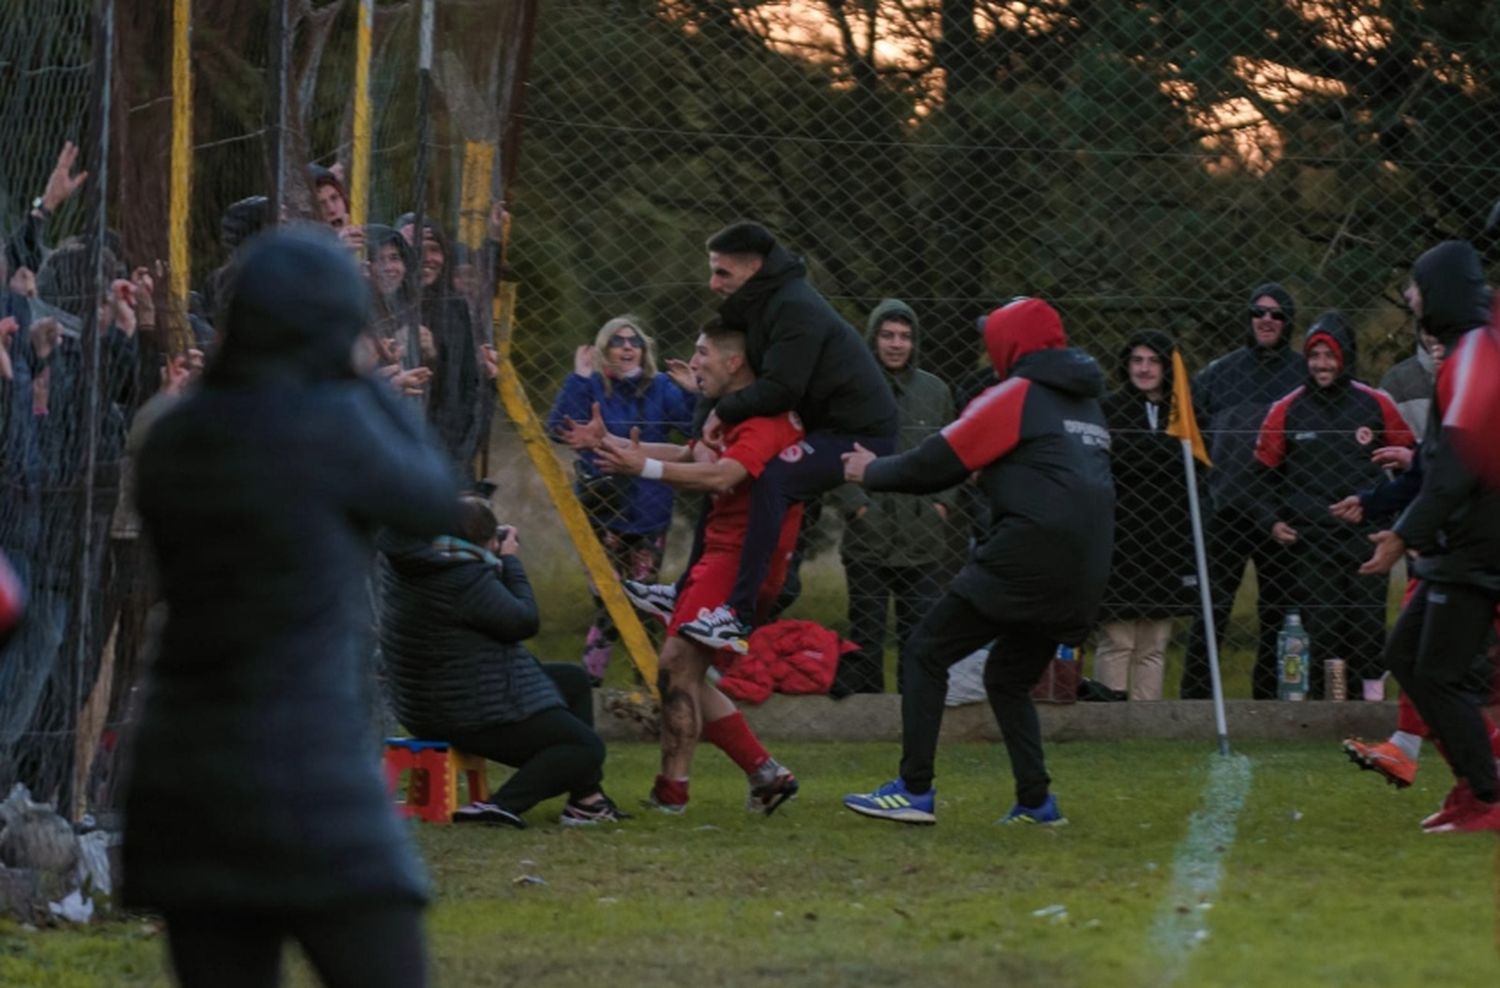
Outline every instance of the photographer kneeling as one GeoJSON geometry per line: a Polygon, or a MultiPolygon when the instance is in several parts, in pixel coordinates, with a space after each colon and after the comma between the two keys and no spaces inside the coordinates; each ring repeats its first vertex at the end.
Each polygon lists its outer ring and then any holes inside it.
{"type": "Polygon", "coordinates": [[[627,819],[600,789],[606,747],[593,728],[591,688],[587,672],[576,664],[542,664],[520,643],[539,629],[538,608],[517,552],[516,530],[499,526],[486,500],[472,496],[461,499],[459,534],[425,542],[386,533],[378,544],[386,560],[382,581],[381,642],[393,704],[401,724],[416,737],[445,740],[457,748],[518,769],[490,798],[458,809],[453,822],[480,822],[525,827],[521,814],[543,800],[565,793],[570,796],[561,816],[563,825],[583,825],[627,819]]]}

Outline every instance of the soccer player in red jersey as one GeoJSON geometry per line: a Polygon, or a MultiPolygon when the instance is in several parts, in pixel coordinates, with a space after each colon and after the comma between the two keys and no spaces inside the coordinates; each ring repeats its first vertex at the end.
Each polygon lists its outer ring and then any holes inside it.
{"type": "MultiPolygon", "coordinates": [[[[658,684],[662,703],[662,762],[648,802],[663,811],[681,813],[687,805],[690,764],[700,736],[724,751],[747,775],[751,787],[747,809],[768,815],[798,792],[796,777],[768,754],[732,701],[707,679],[716,651],[681,634],[681,626],[724,604],[735,584],[749,520],[752,484],[773,460],[800,457],[804,432],[794,412],[748,418],[726,428],[720,449],[699,441],[684,445],[640,442],[634,429],[630,438],[608,435],[597,415],[583,426],[569,421],[563,437],[573,446],[593,446],[602,471],[659,480],[678,488],[712,494],[702,552],[670,607],[641,606],[667,622],[668,635],[661,652],[658,684]]],[[[718,398],[749,386],[756,379],[745,356],[745,337],[714,319],[702,329],[690,366],[706,398],[718,398]]],[[[802,507],[794,504],[784,517],[768,578],[760,588],[757,610],[766,609],[776,600],[798,533],[802,507]]]]}

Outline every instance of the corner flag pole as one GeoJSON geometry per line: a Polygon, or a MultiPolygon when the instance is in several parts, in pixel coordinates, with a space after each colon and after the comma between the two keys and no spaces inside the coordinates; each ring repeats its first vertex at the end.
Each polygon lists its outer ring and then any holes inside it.
{"type": "Polygon", "coordinates": [[[1173,397],[1167,432],[1181,441],[1187,487],[1200,599],[1208,653],[1218,746],[1220,755],[1230,754],[1217,640],[1206,557],[1205,542],[1196,474],[1196,460],[1200,459],[1207,465],[1211,465],[1194,413],[1187,371],[1179,350],[1172,353],[1173,397]]]}

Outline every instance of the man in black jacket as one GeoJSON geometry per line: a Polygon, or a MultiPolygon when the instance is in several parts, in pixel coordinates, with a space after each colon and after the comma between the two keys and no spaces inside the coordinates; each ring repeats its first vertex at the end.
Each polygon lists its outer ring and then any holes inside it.
{"type": "Polygon", "coordinates": [[[516,529],[501,526],[482,497],[463,497],[453,535],[426,541],[384,532],[377,544],[387,560],[382,576],[381,646],[394,707],[401,724],[417,737],[447,740],[457,748],[518,769],[496,792],[457,810],[453,822],[489,823],[524,828],[523,814],[542,801],[564,793],[570,795],[559,820],[565,827],[614,822],[625,817],[601,790],[605,745],[593,728],[592,694],[587,670],[575,663],[540,663],[523,643],[540,629],[539,610],[519,555],[516,529]]]}
{"type": "Polygon", "coordinates": [[[992,508],[990,525],[974,554],[921,623],[904,652],[903,751],[899,777],[871,793],[845,796],[844,804],[856,813],[908,823],[935,823],[933,770],[949,667],[984,644],[995,642],[984,675],[987,694],[1003,735],[1015,779],[1017,801],[1003,822],[1063,823],[1044,764],[1038,719],[1029,694],[1061,644],[1079,646],[1094,622],[1109,571],[1113,540],[1114,487],[1110,471],[1110,439],[1098,398],[1103,392],[1103,373],[1091,356],[1069,347],[1058,313],[1040,299],[1022,298],[992,312],[985,323],[985,342],[1001,382],[973,401],[955,421],[905,454],[878,458],[861,447],[845,457],[846,479],[871,489],[927,494],[959,484],[975,471],[992,508]]]}
{"type": "MultiPolygon", "coordinates": [[[[1221,640],[1248,561],[1254,560],[1258,587],[1258,647],[1251,694],[1258,700],[1276,697],[1275,667],[1277,634],[1283,619],[1285,594],[1292,580],[1285,549],[1256,524],[1254,445],[1269,405],[1301,384],[1307,370],[1299,354],[1289,347],[1296,312],[1291,294],[1278,283],[1266,283],[1250,293],[1247,339],[1243,346],[1213,361],[1196,376],[1192,389],[1214,466],[1207,478],[1210,510],[1205,531],[1216,632],[1221,640]]],[[[1194,622],[1185,654],[1180,697],[1205,700],[1211,693],[1205,628],[1201,617],[1194,622]]]]}
{"type": "Polygon", "coordinates": [[[755,417],[772,417],[795,411],[807,433],[800,458],[775,460],[754,483],[750,516],[738,576],[726,606],[683,628],[685,635],[712,646],[731,643],[747,636],[757,594],[764,582],[786,510],[792,502],[811,500],[837,487],[843,480],[842,456],[858,443],[880,454],[894,450],[899,413],[887,379],[863,339],[806,280],[806,264],[778,243],[770,231],[758,223],[738,222],[722,230],[707,241],[711,289],[725,298],[719,314],[726,328],[746,334],[746,357],[756,380],[746,388],[721,399],[703,422],[702,435],[711,444],[721,441],[725,428],[755,417]]]}
{"type": "MultiPolygon", "coordinates": [[[[1312,696],[1324,696],[1323,668],[1327,659],[1342,658],[1363,687],[1350,697],[1376,701],[1384,699],[1382,653],[1385,638],[1387,579],[1355,572],[1367,553],[1369,531],[1343,522],[1328,509],[1352,490],[1379,482],[1383,471],[1370,455],[1377,449],[1412,446],[1416,441],[1392,397],[1353,378],[1357,354],[1354,333],[1340,312],[1329,311],[1314,321],[1305,342],[1307,381],[1273,404],[1261,428],[1255,452],[1263,493],[1255,500],[1260,530],[1285,547],[1295,564],[1296,579],[1290,589],[1313,642],[1312,696]]],[[[1256,678],[1275,675],[1275,666],[1256,670],[1256,678]]]]}
{"type": "Polygon", "coordinates": [[[1497,383],[1488,373],[1479,373],[1489,318],[1489,294],[1475,249],[1465,241],[1446,241],[1423,254],[1414,264],[1406,296],[1421,329],[1435,336],[1446,350],[1422,451],[1421,490],[1390,530],[1372,534],[1376,552],[1361,568],[1362,573],[1385,573],[1411,548],[1418,553],[1411,570],[1422,582],[1402,612],[1387,642],[1384,660],[1446,750],[1458,783],[1442,811],[1422,821],[1425,832],[1500,831],[1500,786],[1478,697],[1469,687],[1468,675],[1473,656],[1481,649],[1500,597],[1500,491],[1482,484],[1453,442],[1467,430],[1487,429],[1492,442],[1494,424],[1471,421],[1473,409],[1497,383]]]}

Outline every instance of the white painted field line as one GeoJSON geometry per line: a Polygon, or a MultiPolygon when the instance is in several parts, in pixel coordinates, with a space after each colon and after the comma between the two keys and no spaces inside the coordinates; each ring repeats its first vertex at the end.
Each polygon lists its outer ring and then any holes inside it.
{"type": "Polygon", "coordinates": [[[1173,984],[1182,973],[1193,949],[1208,936],[1209,916],[1223,872],[1222,863],[1232,847],[1236,835],[1237,819],[1251,785],[1250,759],[1242,755],[1217,755],[1212,755],[1201,808],[1190,817],[1186,834],[1174,856],[1172,883],[1153,923],[1151,941],[1165,965],[1161,985],[1173,984]]]}

